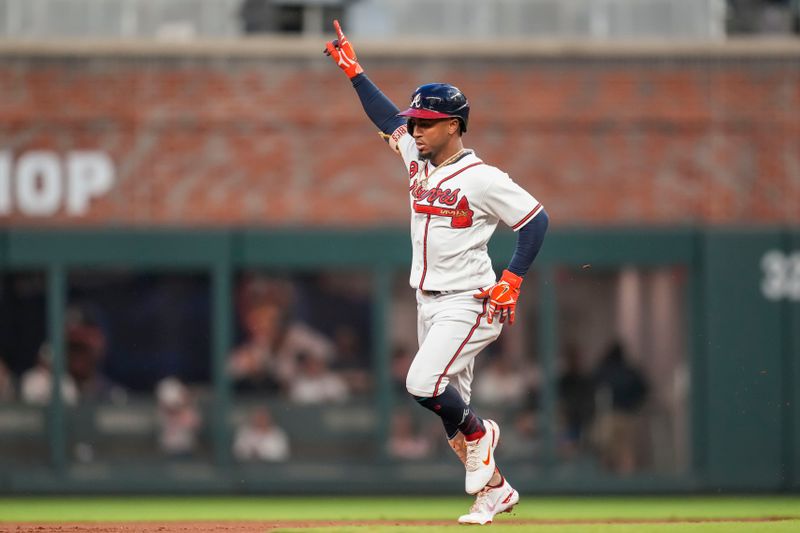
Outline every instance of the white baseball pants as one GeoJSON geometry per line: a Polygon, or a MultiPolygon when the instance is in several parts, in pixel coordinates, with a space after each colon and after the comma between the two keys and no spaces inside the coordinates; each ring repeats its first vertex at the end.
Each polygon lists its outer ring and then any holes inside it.
{"type": "Polygon", "coordinates": [[[465,403],[470,404],[474,362],[476,355],[500,335],[503,326],[496,317],[491,325],[487,321],[488,300],[474,299],[475,290],[430,295],[417,290],[417,317],[419,349],[410,367],[406,382],[407,389],[413,396],[426,397],[439,396],[449,383],[458,391],[465,403]]]}

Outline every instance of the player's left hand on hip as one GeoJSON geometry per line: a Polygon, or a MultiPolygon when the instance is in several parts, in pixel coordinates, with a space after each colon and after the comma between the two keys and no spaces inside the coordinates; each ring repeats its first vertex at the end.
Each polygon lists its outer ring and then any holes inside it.
{"type": "Polygon", "coordinates": [[[487,312],[487,320],[489,324],[493,323],[495,313],[499,313],[499,318],[501,323],[508,319],[509,324],[513,324],[515,319],[515,309],[520,291],[520,288],[523,278],[507,270],[504,270],[500,280],[492,286],[473,295],[476,299],[489,299],[489,304],[487,312]]]}
{"type": "Polygon", "coordinates": [[[351,79],[359,74],[363,73],[363,69],[358,62],[355,52],[352,45],[344,34],[338,21],[334,19],[334,24],[337,34],[337,39],[328,42],[324,51],[326,55],[330,56],[345,73],[351,79]]]}

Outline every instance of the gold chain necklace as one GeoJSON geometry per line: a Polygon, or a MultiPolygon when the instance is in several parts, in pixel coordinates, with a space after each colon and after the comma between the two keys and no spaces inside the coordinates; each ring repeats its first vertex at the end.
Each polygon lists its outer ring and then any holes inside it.
{"type": "Polygon", "coordinates": [[[436,166],[430,174],[421,179],[419,184],[423,189],[426,188],[429,180],[439,169],[444,167],[452,163],[464,154],[471,152],[467,149],[463,148],[448,158],[443,162],[440,165],[436,166]]]}

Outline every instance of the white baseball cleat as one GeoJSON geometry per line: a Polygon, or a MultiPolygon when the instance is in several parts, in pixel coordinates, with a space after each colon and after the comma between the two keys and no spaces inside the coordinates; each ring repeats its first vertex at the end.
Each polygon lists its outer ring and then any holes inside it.
{"type": "Polygon", "coordinates": [[[461,516],[457,521],[461,524],[476,524],[483,525],[492,522],[495,515],[506,512],[510,512],[519,501],[519,495],[517,491],[511,487],[507,481],[503,478],[503,483],[498,487],[487,487],[478,493],[475,501],[470,509],[470,513],[461,516]]]}
{"type": "Polygon", "coordinates": [[[472,441],[466,441],[466,459],[465,464],[466,470],[465,489],[468,494],[476,494],[486,486],[493,476],[495,469],[494,451],[499,441],[500,434],[498,426],[493,420],[484,420],[485,434],[479,439],[472,441]]]}

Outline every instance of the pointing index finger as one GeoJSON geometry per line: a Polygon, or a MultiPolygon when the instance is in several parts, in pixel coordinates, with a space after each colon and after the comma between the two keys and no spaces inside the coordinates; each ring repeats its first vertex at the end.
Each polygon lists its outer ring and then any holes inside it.
{"type": "Polygon", "coordinates": [[[333,24],[336,30],[338,38],[340,43],[345,40],[345,37],[342,31],[340,24],[338,20],[334,20],[333,24]]]}

